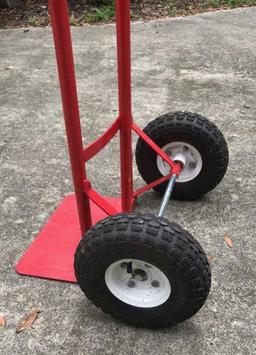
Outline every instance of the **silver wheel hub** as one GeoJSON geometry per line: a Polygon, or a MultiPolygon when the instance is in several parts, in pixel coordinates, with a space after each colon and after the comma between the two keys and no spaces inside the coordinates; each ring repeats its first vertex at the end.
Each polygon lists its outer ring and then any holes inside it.
{"type": "Polygon", "coordinates": [[[156,307],[166,302],[171,293],[171,286],[169,281],[163,272],[155,266],[136,259],[124,259],[113,263],[108,267],[105,273],[105,281],[108,288],[113,295],[123,302],[133,306],[147,308],[156,307]]]}
{"type": "MultiPolygon", "coordinates": [[[[179,161],[182,163],[183,167],[182,171],[178,177],[177,182],[187,182],[192,180],[196,178],[200,173],[202,169],[203,164],[201,155],[197,149],[193,146],[187,143],[178,141],[177,142],[173,142],[166,145],[161,149],[173,160],[179,161]]],[[[157,166],[160,172],[163,176],[168,175],[170,171],[170,167],[158,154],[157,159],[157,166]]]]}

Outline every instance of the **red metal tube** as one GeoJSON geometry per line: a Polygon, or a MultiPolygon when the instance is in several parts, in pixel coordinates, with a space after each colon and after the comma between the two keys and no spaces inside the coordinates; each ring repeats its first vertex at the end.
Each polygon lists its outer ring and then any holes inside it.
{"type": "Polygon", "coordinates": [[[116,0],[116,22],[117,44],[118,76],[119,104],[120,130],[120,149],[121,171],[122,210],[124,212],[130,212],[132,209],[133,182],[132,163],[132,130],[131,126],[133,122],[131,108],[131,55],[130,32],[130,0],[116,0]]]}
{"type": "Polygon", "coordinates": [[[91,227],[92,223],[88,197],[83,193],[83,184],[86,178],[86,174],[83,154],[83,145],[81,133],[80,119],[78,102],[76,84],[71,36],[68,13],[67,1],[65,0],[58,1],[54,0],[49,0],[49,7],[55,44],[56,55],[58,67],[60,85],[61,89],[63,109],[68,143],[73,180],[78,210],[80,224],[82,236],[84,235],[85,231],[91,227]]]}

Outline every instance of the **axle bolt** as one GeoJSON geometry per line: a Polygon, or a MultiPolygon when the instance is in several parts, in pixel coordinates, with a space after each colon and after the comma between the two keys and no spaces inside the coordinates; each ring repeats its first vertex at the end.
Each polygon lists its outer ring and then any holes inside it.
{"type": "Polygon", "coordinates": [[[156,288],[160,286],[159,282],[155,280],[154,279],[151,283],[152,287],[155,287],[156,288]]]}
{"type": "Polygon", "coordinates": [[[128,287],[130,288],[134,288],[136,284],[135,285],[135,281],[131,280],[129,280],[127,284],[128,287]]]}

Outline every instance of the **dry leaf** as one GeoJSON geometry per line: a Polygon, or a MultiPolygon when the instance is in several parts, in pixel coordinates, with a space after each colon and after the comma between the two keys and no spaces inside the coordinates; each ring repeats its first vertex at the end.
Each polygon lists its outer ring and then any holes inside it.
{"type": "Polygon", "coordinates": [[[28,315],[19,323],[18,324],[16,328],[16,333],[19,333],[24,330],[31,327],[37,318],[40,311],[38,310],[34,310],[28,315]]]}
{"type": "Polygon", "coordinates": [[[1,314],[0,315],[0,328],[4,328],[6,325],[6,321],[5,317],[1,314]]]}
{"type": "Polygon", "coordinates": [[[225,234],[224,239],[226,243],[229,247],[230,248],[234,247],[233,246],[233,242],[231,238],[227,235],[226,236],[225,234]]]}
{"type": "Polygon", "coordinates": [[[214,258],[214,256],[210,255],[208,257],[208,261],[211,262],[214,258]]]}

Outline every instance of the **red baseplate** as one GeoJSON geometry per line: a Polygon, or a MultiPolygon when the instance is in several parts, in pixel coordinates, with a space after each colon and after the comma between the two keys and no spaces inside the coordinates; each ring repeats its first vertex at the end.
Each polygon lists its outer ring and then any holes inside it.
{"type": "MultiPolygon", "coordinates": [[[[74,195],[69,195],[63,199],[56,210],[52,215],[47,223],[40,232],[27,250],[18,262],[16,266],[16,271],[20,274],[44,278],[72,282],[76,282],[73,265],[74,259],[74,254],[81,237],[76,203],[74,195]]],[[[107,217],[106,213],[91,201],[92,220],[93,224],[107,217]]],[[[117,211],[121,211],[121,198],[115,198],[107,197],[105,198],[117,211]]]]}

